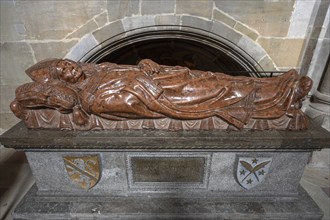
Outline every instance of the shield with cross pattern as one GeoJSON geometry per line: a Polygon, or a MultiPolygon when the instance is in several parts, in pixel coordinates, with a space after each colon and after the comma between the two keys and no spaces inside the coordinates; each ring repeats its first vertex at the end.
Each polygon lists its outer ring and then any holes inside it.
{"type": "Polygon", "coordinates": [[[270,165],[271,167],[272,158],[247,157],[239,157],[237,167],[237,180],[240,185],[244,188],[246,189],[250,189],[260,184],[266,177],[269,171],[270,165]]]}

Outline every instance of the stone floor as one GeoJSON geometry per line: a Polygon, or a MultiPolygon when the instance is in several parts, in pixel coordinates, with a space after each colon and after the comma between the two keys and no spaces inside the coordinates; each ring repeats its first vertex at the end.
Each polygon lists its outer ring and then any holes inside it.
{"type": "MultiPolygon", "coordinates": [[[[24,195],[33,184],[34,180],[25,156],[24,152],[16,152],[11,149],[0,149],[0,219],[6,220],[10,220],[12,219],[10,214],[15,207],[24,195]]],[[[330,170],[307,166],[302,179],[300,183],[324,212],[324,220],[330,220],[330,170]]]]}

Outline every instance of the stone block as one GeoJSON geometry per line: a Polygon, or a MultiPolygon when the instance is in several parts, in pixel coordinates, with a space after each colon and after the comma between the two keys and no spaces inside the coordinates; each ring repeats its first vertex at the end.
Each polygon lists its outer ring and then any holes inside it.
{"type": "MultiPolygon", "coordinates": [[[[317,103],[313,102],[308,104],[310,105],[305,109],[305,113],[311,118],[315,121],[322,127],[327,130],[330,131],[330,116],[329,105],[324,103],[317,103]]],[[[317,94],[320,92],[316,91],[316,95],[317,94]]]]}
{"type": "MultiPolygon", "coordinates": [[[[319,46],[315,48],[315,51],[307,51],[311,53],[314,52],[316,57],[316,58],[313,59],[314,64],[316,67],[315,71],[319,73],[320,72],[325,68],[326,59],[330,52],[330,40],[329,38],[326,38],[318,40],[319,46]]],[[[328,36],[330,36],[329,34],[328,36]]]]}
{"type": "Polygon", "coordinates": [[[132,17],[126,18],[122,20],[125,32],[126,31],[128,31],[139,28],[144,28],[150,26],[155,26],[155,16],[153,15],[146,15],[148,16],[144,16],[132,17]]]}
{"type": "Polygon", "coordinates": [[[0,55],[1,59],[1,64],[0,68],[1,76],[1,85],[12,85],[23,84],[32,80],[25,74],[25,70],[34,64],[34,60],[32,51],[30,47],[27,43],[21,42],[15,42],[11,43],[1,43],[1,51],[0,55]]]}
{"type": "Polygon", "coordinates": [[[213,23],[213,22],[208,21],[197,17],[189,16],[182,16],[181,18],[181,22],[182,26],[188,26],[197,28],[202,29],[207,31],[211,31],[213,23]]]}
{"type": "Polygon", "coordinates": [[[17,13],[15,7],[14,1],[0,1],[0,19],[1,23],[0,28],[0,38],[1,42],[12,41],[19,41],[23,39],[24,39],[26,33],[19,32],[15,29],[15,25],[23,25],[20,18],[17,13]]]}
{"type": "Polygon", "coordinates": [[[141,13],[142,15],[159,14],[174,13],[175,3],[176,2],[175,0],[157,1],[145,0],[141,0],[141,13]]]}
{"type": "Polygon", "coordinates": [[[98,27],[97,23],[93,20],[91,20],[85,24],[78,29],[73,32],[67,36],[66,35],[66,39],[77,38],[81,38],[85,35],[97,29],[98,27]]]}
{"type": "Polygon", "coordinates": [[[111,22],[125,17],[129,17],[133,15],[137,15],[140,14],[139,8],[140,0],[119,0],[121,1],[113,0],[108,0],[107,3],[108,14],[109,22],[111,22]]]}
{"type": "Polygon", "coordinates": [[[179,25],[181,20],[179,16],[169,15],[156,15],[155,20],[156,25],[179,25]]]}
{"type": "Polygon", "coordinates": [[[88,58],[86,57],[84,57],[87,53],[95,51],[95,52],[101,48],[101,46],[99,46],[99,42],[94,38],[94,35],[90,34],[89,34],[82,38],[77,44],[72,47],[71,52],[70,50],[68,54],[66,54],[65,58],[70,59],[76,61],[81,60],[79,61],[84,61],[85,58],[88,58]]]}
{"type": "Polygon", "coordinates": [[[236,23],[236,21],[232,18],[227,15],[221,11],[216,9],[214,9],[213,12],[213,19],[218,21],[222,21],[221,22],[226,24],[231,27],[234,27],[236,23]]]}
{"type": "Polygon", "coordinates": [[[266,38],[258,38],[258,43],[264,48],[275,63],[277,67],[284,67],[293,68],[298,67],[301,55],[305,40],[303,39],[286,39],[266,38]]]}
{"type": "Polygon", "coordinates": [[[310,160],[308,165],[311,167],[317,167],[329,169],[330,167],[330,156],[329,158],[330,152],[330,148],[326,148],[328,149],[323,149],[320,151],[314,151],[312,156],[310,160]]]}
{"type": "Polygon", "coordinates": [[[259,36],[257,32],[239,22],[237,22],[234,28],[238,31],[242,33],[247,36],[253,40],[256,40],[258,37],[259,36]]]}
{"type": "Polygon", "coordinates": [[[235,44],[237,44],[243,36],[243,35],[237,32],[233,29],[228,26],[227,26],[224,24],[219,22],[215,22],[214,21],[213,26],[211,31],[216,34],[235,44]]]}
{"type": "Polygon", "coordinates": [[[261,67],[262,67],[264,71],[276,71],[276,66],[275,68],[273,61],[268,57],[270,56],[265,56],[260,60],[258,61],[260,62],[258,62],[261,67]]]}
{"type": "Polygon", "coordinates": [[[104,12],[99,15],[98,14],[95,18],[94,17],[95,21],[99,27],[102,27],[108,23],[108,12],[106,12],[108,11],[104,12]]]}
{"type": "Polygon", "coordinates": [[[11,102],[14,100],[15,96],[15,91],[18,86],[19,85],[1,85],[0,88],[1,93],[0,108],[0,112],[3,113],[11,113],[10,107],[9,107],[11,102]]]}
{"type": "Polygon", "coordinates": [[[187,195],[204,193],[210,195],[217,196],[230,194],[234,196],[278,196],[295,197],[297,194],[297,188],[305,166],[310,154],[309,152],[294,153],[286,152],[269,153],[265,152],[224,152],[218,153],[196,152],[188,152],[166,153],[156,152],[152,153],[138,152],[133,153],[127,152],[103,152],[95,151],[91,153],[78,151],[74,152],[64,151],[62,152],[27,152],[27,156],[30,165],[35,177],[39,192],[46,195],[59,194],[96,195],[127,195],[139,193],[144,194],[150,192],[174,192],[178,189],[187,195]],[[86,192],[86,190],[80,187],[75,180],[71,178],[65,166],[64,157],[80,157],[96,155],[100,158],[100,179],[97,184],[86,192]],[[238,182],[236,175],[239,157],[264,158],[270,158],[272,161],[267,176],[263,182],[251,189],[247,190],[242,187],[238,182]],[[288,168],[291,172],[285,172],[288,168]],[[187,165],[192,169],[185,168],[187,165]]]}
{"type": "Polygon", "coordinates": [[[37,61],[38,62],[45,59],[52,58],[63,58],[78,41],[76,40],[71,40],[67,41],[52,42],[38,43],[31,43],[31,46],[34,52],[35,57],[37,61]]]}
{"type": "Polygon", "coordinates": [[[76,28],[86,23],[86,22],[102,12],[106,9],[106,0],[90,1],[48,1],[15,1],[15,8],[17,11],[17,15],[21,20],[25,26],[27,31],[26,39],[62,39],[76,28]]]}
{"type": "Polygon", "coordinates": [[[1,113],[0,111],[0,131],[1,129],[6,130],[10,128],[16,124],[21,120],[19,119],[12,113],[1,113]]]}
{"type": "Polygon", "coordinates": [[[239,41],[237,45],[239,47],[242,49],[251,56],[254,60],[258,62],[261,58],[263,58],[266,54],[265,50],[261,47],[254,41],[249,38],[250,37],[243,36],[239,41]]]}
{"type": "Polygon", "coordinates": [[[176,5],[176,14],[186,14],[198,16],[207,18],[211,19],[212,16],[213,2],[212,0],[193,0],[189,1],[185,0],[177,0],[176,5]]]}
{"type": "MultiPolygon", "coordinates": [[[[318,88],[319,85],[321,81],[321,77],[324,71],[330,51],[330,39],[320,39],[318,42],[317,46],[313,49],[310,47],[310,43],[305,50],[305,54],[304,54],[306,57],[306,53],[313,53],[314,55],[309,65],[307,65],[307,68],[302,68],[302,72],[306,73],[307,72],[309,77],[313,79],[313,86],[310,92],[310,94],[314,94],[318,88]]],[[[304,63],[301,64],[304,66],[304,63]]],[[[305,59],[306,58],[304,58],[303,63],[305,59]]]]}
{"type": "Polygon", "coordinates": [[[124,28],[122,22],[123,21],[116,21],[107,25],[100,29],[95,31],[92,33],[96,40],[101,43],[112,37],[116,35],[124,32],[124,28]]]}
{"type": "Polygon", "coordinates": [[[40,40],[45,39],[62,39],[72,31],[103,11],[106,7],[106,0],[98,0],[96,1],[82,1],[78,3],[77,1],[16,1],[15,6],[16,14],[19,18],[26,29],[26,39],[36,39],[40,40]]]}
{"type": "MultiPolygon", "coordinates": [[[[329,103],[330,101],[330,66],[328,63],[324,73],[322,77],[322,82],[320,83],[319,92],[323,95],[319,97],[320,96],[314,95],[320,98],[318,98],[319,100],[323,99],[324,101],[329,103]]],[[[328,58],[329,60],[329,55],[328,58]]]]}
{"type": "Polygon", "coordinates": [[[294,10],[292,14],[291,23],[288,32],[288,37],[293,38],[303,38],[306,36],[311,18],[313,18],[312,14],[316,1],[296,1],[295,3],[294,10]]]}
{"type": "Polygon", "coordinates": [[[239,21],[254,29],[259,32],[260,36],[274,36],[283,37],[287,35],[290,24],[290,20],[294,5],[294,1],[265,1],[251,0],[247,1],[241,0],[235,1],[219,0],[215,2],[215,6],[239,21]]]}

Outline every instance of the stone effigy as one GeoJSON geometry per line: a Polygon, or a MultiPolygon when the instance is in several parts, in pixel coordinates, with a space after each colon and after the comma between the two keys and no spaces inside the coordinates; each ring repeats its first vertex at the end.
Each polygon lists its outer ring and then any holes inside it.
{"type": "Polygon", "coordinates": [[[269,129],[290,130],[302,130],[307,128],[307,118],[300,109],[303,98],[307,95],[312,85],[311,79],[307,77],[300,77],[296,70],[291,70],[278,77],[266,78],[236,77],[223,74],[193,70],[178,66],[173,67],[160,65],[148,59],[140,61],[138,65],[119,65],[112,63],[91,64],[75,62],[70,60],[53,59],[39,62],[25,71],[34,82],[25,84],[17,88],[15,100],[11,104],[11,108],[17,117],[21,118],[29,128],[51,128],[77,130],[106,129],[133,129],[152,128],[169,130],[212,129],[250,129],[265,130],[269,129]]]}

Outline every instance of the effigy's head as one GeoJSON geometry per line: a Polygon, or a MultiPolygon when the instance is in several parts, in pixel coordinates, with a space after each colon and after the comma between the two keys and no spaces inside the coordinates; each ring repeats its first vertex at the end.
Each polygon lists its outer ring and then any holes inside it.
{"type": "Polygon", "coordinates": [[[80,66],[75,62],[71,60],[65,59],[50,59],[44,60],[39,62],[26,70],[26,74],[34,81],[37,82],[42,83],[61,80],[70,83],[75,83],[85,78],[82,70],[80,66]]]}
{"type": "Polygon", "coordinates": [[[56,67],[56,71],[58,76],[60,80],[71,83],[75,83],[84,79],[85,77],[81,68],[76,62],[66,59],[65,60],[61,60],[57,63],[56,67]]]}

